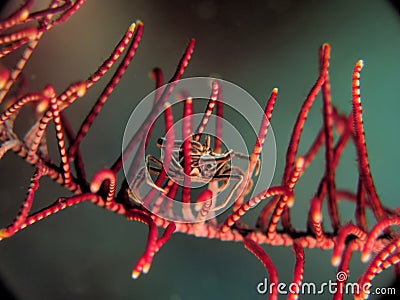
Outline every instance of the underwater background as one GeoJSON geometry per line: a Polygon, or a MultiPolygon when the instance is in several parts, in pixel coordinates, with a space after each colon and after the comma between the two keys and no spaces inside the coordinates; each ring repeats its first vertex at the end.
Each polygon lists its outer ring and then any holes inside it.
{"type": "MultiPolygon", "coordinates": [[[[166,80],[171,76],[189,39],[196,38],[195,52],[183,77],[212,76],[232,82],[248,91],[263,107],[273,87],[279,87],[279,92],[272,119],[272,124],[277,146],[277,164],[273,183],[278,184],[281,179],[286,150],[293,125],[302,102],[318,76],[318,48],[327,41],[331,46],[330,78],[333,104],[342,112],[351,112],[351,76],[356,60],[363,59],[365,64],[361,77],[361,83],[366,139],[372,173],[378,193],[384,205],[391,207],[398,206],[398,170],[400,87],[400,20],[398,12],[388,1],[361,0],[345,1],[290,0],[240,1],[184,0],[158,1],[89,0],[69,21],[48,32],[42,40],[25,70],[31,91],[40,89],[51,82],[59,93],[71,82],[86,78],[107,58],[131,22],[140,19],[145,25],[144,34],[136,56],[82,144],[82,152],[90,179],[97,169],[110,166],[121,152],[123,132],[129,117],[138,102],[154,89],[154,81],[147,76],[153,67],[162,67],[166,80]]],[[[88,203],[84,203],[61,212],[31,227],[0,243],[0,278],[16,299],[163,299],[171,300],[195,299],[265,299],[266,295],[257,295],[256,285],[266,277],[264,266],[239,243],[223,242],[175,234],[156,256],[149,273],[133,281],[130,276],[133,267],[144,249],[148,228],[88,203]]],[[[11,223],[23,200],[34,169],[10,152],[0,163],[0,227],[11,223]]],[[[309,201],[315,192],[324,168],[322,150],[318,158],[300,180],[295,190],[296,201],[291,214],[295,228],[305,229],[309,201]]],[[[312,249],[305,252],[304,282],[320,283],[335,279],[336,269],[330,265],[331,252],[312,249]]],[[[290,283],[293,275],[294,256],[290,247],[263,246],[277,268],[280,282],[290,283]]],[[[357,188],[357,165],[354,148],[350,145],[345,152],[336,175],[336,186],[353,190],[357,188]]],[[[67,110],[67,115],[78,122],[84,118],[107,82],[110,74],[67,110]]],[[[319,96],[312,109],[303,132],[299,153],[307,150],[321,126],[321,100],[319,96]]],[[[46,178],[36,195],[33,210],[37,210],[69,194],[46,178]]],[[[355,282],[365,267],[355,252],[350,267],[349,282],[355,282]]],[[[374,286],[389,286],[393,280],[393,272],[390,268],[373,281],[374,286]]],[[[339,203],[342,224],[353,218],[354,205],[339,203]]],[[[331,299],[331,294],[313,296],[307,295],[299,299],[331,299]]],[[[325,218],[325,229],[330,231],[329,218],[325,218]]],[[[247,219],[256,218],[258,209],[247,219]]]]}

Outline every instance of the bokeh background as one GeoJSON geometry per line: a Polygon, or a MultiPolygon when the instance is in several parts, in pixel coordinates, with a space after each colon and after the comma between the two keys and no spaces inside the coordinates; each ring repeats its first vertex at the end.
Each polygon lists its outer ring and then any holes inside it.
{"type": "MultiPolygon", "coordinates": [[[[153,67],[162,67],[167,79],[172,75],[183,50],[190,38],[196,38],[196,49],[185,76],[216,76],[235,83],[248,91],[263,105],[273,87],[279,87],[279,94],[272,121],[277,145],[277,167],[273,183],[279,184],[282,174],[284,157],[291,130],[302,102],[317,77],[319,46],[326,41],[333,47],[330,72],[333,102],[341,112],[351,112],[351,75],[354,64],[359,58],[365,61],[361,84],[367,145],[372,171],[378,192],[383,202],[390,207],[398,206],[398,134],[400,47],[400,17],[391,2],[374,0],[332,1],[303,0],[227,1],[195,0],[147,1],[143,0],[123,1],[89,0],[69,21],[46,34],[26,68],[30,89],[37,90],[51,82],[59,92],[72,82],[86,78],[106,59],[131,22],[140,19],[145,23],[144,36],[134,60],[81,146],[90,179],[96,170],[110,165],[120,153],[125,125],[136,104],[153,89],[154,84],[148,75],[153,67]]],[[[144,248],[147,235],[147,226],[131,222],[88,203],[66,210],[0,243],[0,278],[16,299],[195,299],[265,299],[266,295],[257,295],[256,286],[266,275],[262,265],[239,244],[216,241],[175,234],[155,258],[150,272],[134,281],[130,277],[131,270],[144,248]]],[[[5,226],[11,222],[20,207],[34,170],[10,152],[0,163],[0,225],[5,226]]],[[[298,184],[292,216],[296,228],[304,229],[309,200],[314,193],[323,170],[323,156],[321,152],[318,159],[298,184]]],[[[330,251],[306,250],[305,281],[320,283],[335,279],[336,269],[330,265],[330,251]]],[[[264,246],[276,266],[280,282],[291,283],[294,258],[290,248],[264,246]]],[[[354,150],[351,145],[346,151],[336,176],[337,186],[355,190],[357,182],[357,166],[354,150]]],[[[108,75],[82,99],[68,110],[76,129],[107,82],[108,75]]],[[[299,151],[307,149],[321,125],[321,101],[317,101],[306,124],[299,151]]],[[[42,186],[36,196],[34,209],[38,209],[67,194],[48,180],[41,180],[42,186]]],[[[349,281],[354,282],[364,268],[356,253],[352,261],[349,281]]],[[[394,273],[390,270],[385,272],[374,282],[375,286],[389,286],[392,282],[394,273]]],[[[353,219],[353,206],[340,203],[342,222],[353,219]]],[[[28,118],[19,121],[20,128],[27,128],[32,120],[28,118]]],[[[3,12],[3,17],[19,1],[13,1],[3,12]]],[[[330,299],[331,295],[323,294],[314,299],[330,299]]],[[[325,226],[329,229],[327,218],[325,226]]]]}

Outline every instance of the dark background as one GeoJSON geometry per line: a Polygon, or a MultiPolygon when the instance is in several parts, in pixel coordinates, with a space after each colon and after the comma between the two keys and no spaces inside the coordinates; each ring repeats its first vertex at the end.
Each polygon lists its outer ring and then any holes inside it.
{"type": "MultiPolygon", "coordinates": [[[[26,68],[31,90],[42,89],[46,83],[52,83],[60,93],[71,82],[88,77],[108,56],[131,22],[140,19],[145,23],[144,35],[136,57],[94,125],[81,147],[90,178],[100,168],[110,166],[120,152],[125,125],[136,104],[153,89],[154,84],[147,75],[155,65],[163,69],[167,78],[172,75],[183,50],[190,38],[195,37],[197,41],[194,56],[184,76],[217,76],[243,87],[264,105],[272,87],[279,86],[279,94],[272,121],[277,144],[277,166],[274,183],[280,182],[289,135],[301,103],[317,77],[319,46],[326,41],[333,47],[330,72],[333,102],[341,112],[351,112],[351,75],[354,64],[360,58],[365,62],[361,83],[367,144],[372,172],[382,202],[391,207],[398,206],[398,133],[400,46],[400,25],[398,12],[388,1],[311,1],[270,0],[266,1],[114,1],[98,0],[87,2],[71,20],[46,34],[26,68]]],[[[0,274],[5,284],[18,299],[166,299],[265,299],[256,293],[256,286],[266,275],[262,265],[239,244],[207,240],[176,233],[155,258],[150,272],[134,281],[130,279],[130,273],[145,244],[148,229],[142,224],[133,223],[88,203],[64,211],[0,243],[0,274]]],[[[23,200],[34,170],[10,152],[0,163],[0,226],[5,226],[13,220],[23,200]]],[[[299,183],[296,192],[296,201],[292,214],[296,228],[304,229],[308,202],[314,193],[324,167],[321,153],[318,160],[299,183]]],[[[307,250],[304,281],[320,283],[335,279],[336,269],[330,265],[331,251],[307,250]]],[[[294,258],[290,248],[265,246],[266,251],[277,267],[280,282],[291,283],[294,258]]],[[[336,176],[338,186],[355,190],[357,179],[357,166],[353,147],[349,146],[336,176]]],[[[104,79],[67,112],[77,122],[85,116],[108,79],[104,79]]],[[[48,180],[41,180],[42,186],[36,196],[34,209],[38,209],[67,194],[48,180]]],[[[317,101],[304,130],[300,151],[306,149],[320,127],[321,121],[321,103],[317,101]]],[[[349,281],[354,283],[364,268],[356,252],[352,261],[349,281]]],[[[389,286],[394,274],[390,269],[378,277],[373,286],[389,286]]],[[[353,218],[353,205],[339,204],[343,223],[353,218]]],[[[324,294],[314,299],[330,299],[332,295],[324,294]]]]}

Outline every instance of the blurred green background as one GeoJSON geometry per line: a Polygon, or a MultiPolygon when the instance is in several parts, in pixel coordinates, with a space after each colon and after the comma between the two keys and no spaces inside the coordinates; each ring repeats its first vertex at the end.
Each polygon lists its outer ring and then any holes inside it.
{"type": "MultiPolygon", "coordinates": [[[[277,146],[277,167],[273,183],[278,184],[282,175],[284,158],[291,130],[302,102],[316,79],[318,70],[318,49],[325,41],[332,45],[330,74],[333,102],[341,112],[351,112],[351,75],[354,64],[359,58],[365,61],[361,82],[366,138],[372,172],[378,192],[384,204],[390,207],[398,207],[398,134],[400,47],[400,17],[389,2],[376,0],[332,1],[303,0],[227,1],[198,0],[192,1],[123,1],[89,0],[68,22],[52,30],[43,38],[26,69],[30,89],[37,90],[52,82],[59,93],[70,83],[88,77],[108,56],[131,22],[140,19],[145,23],[144,35],[135,58],[81,146],[90,179],[96,170],[110,165],[120,153],[125,125],[136,104],[153,89],[154,84],[148,75],[154,66],[162,67],[167,79],[171,76],[189,39],[196,38],[196,49],[185,76],[216,76],[235,83],[250,92],[263,106],[273,86],[280,89],[272,120],[277,146]]],[[[8,288],[20,299],[164,299],[171,300],[194,299],[265,299],[266,295],[257,295],[256,286],[267,275],[260,262],[240,245],[175,234],[155,258],[150,272],[134,281],[130,277],[131,270],[144,248],[148,227],[125,219],[88,203],[66,210],[0,243],[0,275],[8,288]]],[[[5,226],[13,220],[24,198],[33,169],[10,152],[0,163],[0,225],[5,226]]],[[[315,191],[323,170],[323,156],[321,152],[317,160],[298,184],[292,216],[296,228],[304,229],[309,200],[315,191]]],[[[330,265],[330,251],[307,250],[304,281],[320,283],[335,279],[336,269],[330,265]]],[[[294,258],[290,248],[264,246],[277,268],[280,282],[291,283],[294,258]]],[[[337,186],[355,190],[357,182],[357,166],[354,149],[351,145],[346,151],[336,176],[337,186]]],[[[76,129],[107,82],[108,75],[82,99],[68,110],[76,129]]],[[[299,151],[306,150],[321,126],[321,102],[319,97],[305,126],[299,151]]],[[[36,196],[34,210],[54,202],[60,196],[69,195],[48,180],[41,180],[42,186],[36,196]]],[[[355,282],[364,267],[357,252],[352,261],[349,281],[355,282]]],[[[389,286],[393,280],[393,271],[389,270],[380,275],[373,286],[389,286]]],[[[353,218],[353,206],[340,203],[342,223],[353,218]]],[[[21,127],[28,126],[32,120],[19,120],[21,127]]],[[[313,299],[330,299],[332,295],[324,294],[313,299]]],[[[327,217],[325,227],[330,230],[327,217]]],[[[312,299],[311,294],[302,299],[312,299]]]]}

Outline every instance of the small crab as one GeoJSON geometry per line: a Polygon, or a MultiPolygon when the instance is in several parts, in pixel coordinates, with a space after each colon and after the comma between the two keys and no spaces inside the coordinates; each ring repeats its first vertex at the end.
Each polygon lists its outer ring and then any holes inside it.
{"type": "MultiPolygon", "coordinates": [[[[228,185],[229,180],[233,179],[237,181],[225,200],[221,204],[210,209],[210,211],[216,211],[221,209],[228,204],[232,196],[242,183],[245,177],[245,172],[240,167],[231,165],[231,161],[234,156],[241,159],[249,160],[249,156],[229,150],[222,153],[217,153],[210,147],[210,136],[206,134],[203,145],[195,139],[193,135],[190,139],[190,147],[191,169],[189,176],[192,182],[197,182],[206,184],[212,182],[223,182],[221,186],[218,186],[217,193],[222,192],[228,185]]],[[[137,202],[141,204],[141,198],[139,190],[143,182],[165,194],[168,192],[161,187],[156,185],[151,177],[151,174],[159,175],[164,167],[163,161],[165,149],[165,138],[158,138],[157,145],[161,150],[161,157],[159,159],[149,154],[146,158],[146,166],[139,170],[131,186],[130,197],[137,202]]],[[[184,169],[183,140],[175,140],[172,151],[172,155],[169,170],[165,170],[168,178],[176,183],[183,182],[185,176],[184,169]]],[[[251,190],[252,182],[250,178],[247,190],[251,190]]],[[[258,172],[260,163],[258,160],[257,164],[256,175],[258,172]]]]}

